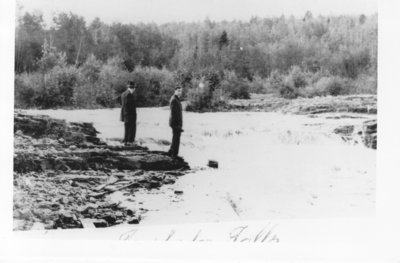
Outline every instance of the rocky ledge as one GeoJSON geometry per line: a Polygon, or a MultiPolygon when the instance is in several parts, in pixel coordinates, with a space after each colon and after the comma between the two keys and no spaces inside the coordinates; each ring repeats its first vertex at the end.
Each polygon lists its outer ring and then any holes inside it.
{"type": "Polygon", "coordinates": [[[338,127],[332,131],[336,134],[340,135],[342,139],[346,142],[354,143],[358,143],[360,140],[367,148],[377,149],[377,121],[378,120],[374,119],[363,122],[361,127],[356,127],[353,125],[347,125],[338,127]]]}
{"type": "Polygon", "coordinates": [[[377,95],[353,95],[331,96],[308,98],[287,99],[276,96],[278,95],[272,94],[260,95],[252,94],[252,98],[248,100],[230,100],[220,111],[277,111],[285,113],[304,114],[311,115],[325,113],[331,113],[335,112],[350,113],[375,114],[377,113],[377,95]]]}
{"type": "Polygon", "coordinates": [[[108,145],[97,137],[98,133],[91,123],[70,123],[45,116],[37,116],[14,113],[14,120],[14,230],[100,227],[106,227],[123,223],[137,224],[147,209],[143,208],[134,211],[112,201],[109,195],[117,191],[121,192],[126,196],[130,196],[133,203],[135,192],[141,189],[149,189],[158,188],[165,184],[173,184],[178,176],[182,176],[189,171],[189,165],[181,158],[172,158],[162,152],[150,151],[145,147],[139,146],[108,145]]]}

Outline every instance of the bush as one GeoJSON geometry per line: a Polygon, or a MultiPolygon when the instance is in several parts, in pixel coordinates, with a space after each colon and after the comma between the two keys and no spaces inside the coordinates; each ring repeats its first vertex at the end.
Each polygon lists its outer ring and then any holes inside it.
{"type": "Polygon", "coordinates": [[[99,85],[97,88],[96,100],[96,104],[100,105],[104,107],[112,107],[119,106],[118,98],[122,92],[126,89],[126,84],[130,77],[129,73],[124,66],[123,61],[120,57],[113,57],[106,62],[102,67],[99,74],[99,85]]]}
{"type": "Polygon", "coordinates": [[[79,86],[75,88],[74,93],[74,105],[79,107],[86,108],[96,108],[99,106],[108,106],[104,100],[98,99],[102,82],[100,79],[100,74],[102,67],[101,61],[97,60],[95,56],[91,54],[86,60],[84,64],[79,68],[79,75],[80,77],[79,82],[79,86]]]}
{"type": "Polygon", "coordinates": [[[224,105],[225,105],[225,100],[221,95],[223,90],[219,89],[212,90],[211,92],[208,81],[204,83],[202,80],[194,80],[191,86],[198,87],[192,89],[188,91],[187,97],[188,99],[188,103],[186,109],[188,111],[192,111],[199,112],[209,110],[215,110],[224,105]],[[202,89],[199,86],[200,82],[203,82],[204,85],[202,89]]]}
{"type": "Polygon", "coordinates": [[[74,105],[75,106],[79,108],[96,108],[96,93],[95,88],[97,87],[93,84],[87,83],[80,83],[80,85],[74,89],[74,93],[73,97],[74,105]]]}
{"type": "Polygon", "coordinates": [[[280,89],[279,88],[279,93],[281,96],[282,97],[288,99],[294,99],[298,97],[299,96],[299,92],[298,89],[294,88],[291,83],[284,83],[280,89]]]}
{"type": "Polygon", "coordinates": [[[164,68],[163,69],[159,69],[152,67],[138,67],[131,73],[130,78],[135,81],[138,86],[136,92],[137,92],[138,106],[163,106],[168,105],[170,98],[174,92],[175,85],[179,85],[173,73],[164,68]]]}
{"type": "Polygon", "coordinates": [[[42,57],[38,60],[37,64],[39,67],[40,71],[44,73],[47,72],[52,69],[56,66],[62,67],[66,67],[67,65],[65,52],[58,52],[56,48],[52,46],[45,41],[42,48],[42,57]]]}
{"type": "Polygon", "coordinates": [[[235,99],[250,99],[249,86],[248,82],[243,80],[238,80],[240,81],[235,81],[229,85],[232,85],[230,93],[230,98],[235,99]]]}
{"type": "Polygon", "coordinates": [[[196,112],[211,109],[211,98],[208,93],[208,90],[202,90],[198,88],[194,88],[196,89],[189,90],[188,95],[187,93],[188,103],[186,109],[188,111],[192,111],[196,112]]]}
{"type": "Polygon", "coordinates": [[[238,77],[237,76],[234,72],[226,71],[224,75],[224,79],[221,83],[221,88],[225,95],[226,94],[229,98],[234,99],[250,99],[250,86],[248,81],[238,77]]]}
{"type": "Polygon", "coordinates": [[[189,89],[192,88],[192,82],[193,76],[192,72],[184,69],[179,69],[181,70],[177,70],[174,75],[175,82],[185,89],[189,89]]]}
{"type": "Polygon", "coordinates": [[[270,76],[267,81],[268,85],[268,88],[273,91],[276,91],[281,89],[284,83],[283,82],[283,78],[281,74],[280,74],[278,70],[273,70],[270,75],[270,76]]]}
{"type": "Polygon", "coordinates": [[[341,76],[346,78],[355,79],[362,73],[367,71],[371,65],[371,59],[368,48],[360,48],[356,49],[350,51],[342,52],[333,56],[330,61],[328,67],[332,74],[341,76]]]}
{"type": "Polygon", "coordinates": [[[310,98],[318,96],[326,96],[327,94],[327,93],[324,87],[320,86],[322,85],[316,86],[318,85],[311,85],[313,86],[308,86],[298,91],[300,92],[299,96],[303,97],[310,98]],[[320,88],[322,87],[322,89],[320,88]]]}
{"type": "Polygon", "coordinates": [[[352,91],[352,93],[363,94],[376,94],[377,92],[377,81],[376,76],[370,76],[365,74],[361,74],[354,82],[354,88],[352,91]]]}
{"type": "Polygon", "coordinates": [[[14,91],[15,99],[15,108],[26,108],[35,107],[34,100],[35,95],[38,88],[38,86],[42,85],[43,79],[42,74],[38,73],[33,73],[29,74],[27,73],[23,73],[15,76],[15,87],[14,91]]]}
{"type": "Polygon", "coordinates": [[[307,80],[306,75],[301,69],[299,66],[293,66],[290,71],[287,77],[288,77],[289,81],[291,81],[293,84],[294,88],[301,88],[306,86],[307,84],[307,80]]]}
{"type": "Polygon", "coordinates": [[[63,106],[72,106],[73,102],[73,93],[76,86],[78,82],[79,77],[76,68],[72,66],[68,67],[63,67],[57,66],[44,75],[44,85],[40,87],[35,97],[34,102],[36,106],[44,108],[51,108],[63,106]]]}
{"type": "Polygon", "coordinates": [[[208,84],[208,86],[210,90],[210,92],[212,92],[220,86],[221,82],[224,78],[225,77],[225,73],[218,70],[212,67],[207,67],[200,72],[200,78],[203,78],[208,84]]]}
{"type": "Polygon", "coordinates": [[[22,107],[24,108],[29,107],[50,108],[66,106],[73,106],[73,94],[78,82],[78,73],[75,67],[64,67],[56,66],[45,74],[41,73],[35,73],[29,74],[27,73],[16,76],[15,87],[15,103],[16,107],[22,107]]]}
{"type": "Polygon", "coordinates": [[[348,94],[350,90],[350,86],[348,82],[345,80],[341,78],[336,76],[331,76],[333,77],[325,77],[321,78],[318,82],[315,83],[315,87],[317,91],[323,94],[321,95],[330,95],[334,96],[348,94]]]}
{"type": "Polygon", "coordinates": [[[267,93],[267,80],[262,78],[258,75],[254,77],[252,82],[249,83],[249,91],[250,93],[263,94],[267,93]]]}
{"type": "Polygon", "coordinates": [[[99,76],[102,66],[101,61],[97,60],[95,56],[92,53],[86,60],[85,62],[79,69],[85,82],[95,83],[99,80],[99,76]]]}

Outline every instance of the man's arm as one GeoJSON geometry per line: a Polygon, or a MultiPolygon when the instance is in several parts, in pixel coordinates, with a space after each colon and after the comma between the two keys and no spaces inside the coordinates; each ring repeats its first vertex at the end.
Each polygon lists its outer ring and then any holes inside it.
{"type": "Polygon", "coordinates": [[[127,93],[126,95],[125,93],[121,95],[122,105],[122,109],[124,113],[124,114],[128,114],[128,98],[127,93]]]}

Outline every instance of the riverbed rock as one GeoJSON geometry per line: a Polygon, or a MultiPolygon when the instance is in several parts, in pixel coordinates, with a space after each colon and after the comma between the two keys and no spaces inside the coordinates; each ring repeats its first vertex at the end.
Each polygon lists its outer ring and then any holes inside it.
{"type": "Polygon", "coordinates": [[[300,114],[311,116],[318,114],[322,114],[334,112],[352,113],[361,114],[377,114],[377,95],[352,95],[330,96],[307,98],[285,99],[273,94],[267,94],[263,95],[257,94],[252,94],[251,99],[247,100],[232,100],[218,108],[213,110],[224,111],[261,111],[272,112],[276,111],[285,113],[300,114]]]}
{"type": "Polygon", "coordinates": [[[59,228],[63,229],[74,228],[83,228],[82,223],[78,220],[76,215],[69,212],[63,211],[64,212],[60,212],[58,219],[55,221],[54,226],[55,229],[59,228]]]}
{"type": "Polygon", "coordinates": [[[334,133],[343,135],[348,136],[352,134],[354,130],[354,125],[344,125],[346,126],[341,126],[337,128],[334,129],[334,133]]]}
{"type": "Polygon", "coordinates": [[[138,217],[132,217],[128,220],[128,224],[139,224],[140,220],[140,218],[138,217]]]}
{"type": "Polygon", "coordinates": [[[363,123],[363,142],[368,148],[377,149],[377,120],[371,120],[363,123]]]}
{"type": "Polygon", "coordinates": [[[20,172],[55,170],[67,171],[70,170],[101,170],[108,169],[131,170],[143,169],[144,170],[165,170],[188,169],[188,164],[181,158],[171,158],[167,154],[160,152],[152,152],[143,147],[135,145],[126,147],[122,146],[108,146],[98,138],[93,138],[98,133],[90,123],[66,123],[65,121],[53,119],[46,116],[36,116],[26,115],[18,113],[14,117],[17,135],[17,139],[15,143],[14,170],[20,172]],[[55,140],[48,141],[46,136],[50,137],[55,140]],[[76,136],[81,138],[76,142],[76,136]]]}
{"type": "Polygon", "coordinates": [[[218,168],[218,162],[214,160],[209,160],[208,162],[208,166],[212,168],[218,168]]]}
{"type": "Polygon", "coordinates": [[[173,158],[162,152],[150,151],[145,147],[137,145],[126,146],[120,145],[109,145],[97,138],[97,132],[91,123],[69,123],[46,116],[15,113],[14,118],[14,199],[13,214],[14,220],[19,223],[14,224],[14,230],[30,230],[36,222],[47,229],[61,229],[91,227],[106,227],[125,222],[132,221],[132,217],[138,218],[148,210],[133,211],[121,206],[117,203],[109,203],[107,196],[117,191],[123,192],[123,195],[133,197],[135,191],[142,189],[153,189],[174,182],[174,177],[184,175],[189,169],[188,164],[181,158],[173,158]]]}

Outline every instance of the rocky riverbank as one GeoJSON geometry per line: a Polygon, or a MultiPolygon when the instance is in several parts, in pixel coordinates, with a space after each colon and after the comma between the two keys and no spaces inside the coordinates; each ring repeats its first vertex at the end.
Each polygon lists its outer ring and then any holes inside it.
{"type": "Polygon", "coordinates": [[[251,99],[247,100],[231,100],[220,110],[231,111],[276,111],[285,113],[302,114],[316,114],[337,112],[344,113],[352,113],[375,114],[377,113],[377,95],[353,95],[331,96],[308,98],[287,99],[279,97],[273,94],[259,95],[253,93],[251,99]]]}
{"type": "Polygon", "coordinates": [[[362,142],[367,148],[377,149],[377,121],[378,120],[374,119],[363,122],[362,126],[357,130],[354,125],[348,125],[337,127],[333,132],[341,137],[345,142],[354,143],[362,142]]]}
{"type": "Polygon", "coordinates": [[[166,184],[174,184],[176,177],[184,175],[189,169],[189,165],[181,158],[172,158],[162,152],[150,151],[145,147],[137,146],[109,145],[98,138],[96,129],[89,123],[66,122],[45,116],[37,116],[15,113],[14,118],[14,200],[13,204],[14,218],[14,230],[71,228],[106,227],[123,223],[138,224],[142,215],[147,211],[142,207],[135,211],[126,208],[107,197],[118,190],[135,202],[134,193],[140,189],[154,189],[166,184]]]}
{"type": "MultiPolygon", "coordinates": [[[[363,118],[356,115],[359,114],[366,114],[371,116],[376,116],[377,112],[377,95],[350,95],[307,98],[287,99],[279,97],[273,94],[262,95],[252,94],[251,99],[247,100],[231,100],[220,109],[220,111],[245,111],[268,112],[280,112],[286,114],[293,114],[306,115],[313,118],[326,114],[337,114],[334,116],[326,116],[326,118],[344,119],[349,118],[363,118]]],[[[377,149],[377,120],[375,119],[365,121],[360,129],[356,130],[354,125],[341,126],[332,131],[342,137],[344,141],[352,143],[360,141],[368,148],[377,149]]]]}

